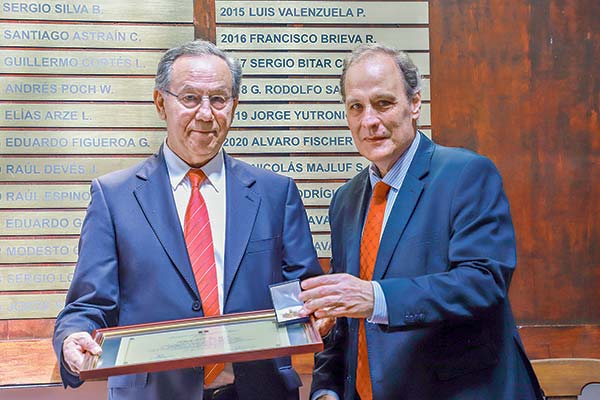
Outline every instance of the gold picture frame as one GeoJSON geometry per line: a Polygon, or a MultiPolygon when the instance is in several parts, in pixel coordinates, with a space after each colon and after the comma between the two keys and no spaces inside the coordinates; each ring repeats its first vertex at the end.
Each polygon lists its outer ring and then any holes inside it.
{"type": "Polygon", "coordinates": [[[195,367],[218,362],[239,362],[287,356],[294,354],[317,352],[323,350],[323,343],[312,318],[306,322],[282,326],[278,324],[274,310],[259,311],[225,315],[214,317],[197,318],[109,328],[95,330],[92,336],[102,348],[102,353],[96,356],[86,353],[80,375],[81,379],[93,379],[125,374],[195,367]]]}

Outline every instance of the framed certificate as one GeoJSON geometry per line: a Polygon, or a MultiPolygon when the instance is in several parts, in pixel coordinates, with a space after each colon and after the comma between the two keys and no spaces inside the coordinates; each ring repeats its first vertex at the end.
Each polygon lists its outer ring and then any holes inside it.
{"type": "Polygon", "coordinates": [[[294,354],[316,352],[323,349],[323,343],[312,319],[306,322],[290,325],[278,325],[274,309],[254,312],[224,315],[215,317],[198,318],[118,327],[95,330],[92,335],[103,351],[98,357],[86,353],[80,375],[81,379],[103,378],[108,376],[194,367],[217,362],[238,362],[272,358],[294,354]]]}

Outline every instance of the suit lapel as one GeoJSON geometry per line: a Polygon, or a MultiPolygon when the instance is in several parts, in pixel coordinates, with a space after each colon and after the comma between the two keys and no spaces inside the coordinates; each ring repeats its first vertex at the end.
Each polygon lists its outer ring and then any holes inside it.
{"type": "Polygon", "coordinates": [[[177,270],[190,288],[199,298],[193,274],[187,253],[185,242],[171,188],[163,152],[161,147],[160,152],[148,160],[137,173],[140,183],[134,191],[134,195],[152,229],[177,270]]]}
{"type": "Polygon", "coordinates": [[[423,183],[417,179],[406,176],[394,204],[383,234],[378,252],[373,276],[373,280],[381,279],[388,267],[392,255],[395,248],[398,243],[423,190],[423,183]]]}
{"type": "Polygon", "coordinates": [[[256,218],[261,200],[259,195],[251,188],[255,181],[254,177],[250,175],[241,163],[225,154],[226,182],[227,197],[226,202],[226,224],[224,270],[224,305],[226,305],[231,286],[239,268],[255,223],[256,218]]]}
{"type": "Polygon", "coordinates": [[[416,207],[424,189],[423,177],[426,176],[429,170],[431,157],[434,149],[434,143],[425,136],[421,134],[421,141],[397,196],[383,233],[377,257],[373,276],[373,280],[381,279],[387,270],[392,255],[416,207]]]}
{"type": "Polygon", "coordinates": [[[346,235],[347,239],[345,246],[347,250],[346,255],[346,272],[359,277],[360,271],[360,245],[365,216],[369,204],[371,193],[368,170],[365,170],[358,176],[348,194],[349,204],[349,212],[344,221],[344,231],[351,233],[346,235]],[[358,199],[355,208],[352,199],[358,199]]]}

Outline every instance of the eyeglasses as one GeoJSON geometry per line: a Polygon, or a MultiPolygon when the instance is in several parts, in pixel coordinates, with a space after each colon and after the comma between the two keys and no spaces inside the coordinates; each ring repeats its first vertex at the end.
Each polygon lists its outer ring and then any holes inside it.
{"type": "Polygon", "coordinates": [[[232,98],[231,96],[219,95],[201,95],[190,93],[183,93],[177,94],[173,93],[168,90],[164,89],[164,93],[165,92],[175,97],[181,105],[182,104],[185,108],[193,109],[201,105],[204,99],[208,99],[209,104],[211,108],[218,110],[224,109],[232,98]]]}

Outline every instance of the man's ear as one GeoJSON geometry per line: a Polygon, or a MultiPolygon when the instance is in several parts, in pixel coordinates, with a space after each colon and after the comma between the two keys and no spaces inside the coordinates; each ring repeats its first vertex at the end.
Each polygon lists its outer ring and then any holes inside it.
{"type": "Polygon", "coordinates": [[[164,98],[163,94],[159,91],[155,89],[153,93],[153,97],[155,106],[158,114],[159,116],[162,120],[166,120],[166,114],[164,102],[164,98]]]}
{"type": "Polygon", "coordinates": [[[239,102],[239,98],[235,98],[233,99],[232,110],[232,115],[235,115],[235,111],[239,102]]]}
{"type": "Polygon", "coordinates": [[[411,112],[411,116],[414,121],[418,120],[420,116],[421,108],[421,93],[422,92],[418,91],[413,96],[410,102],[411,112]]]}

